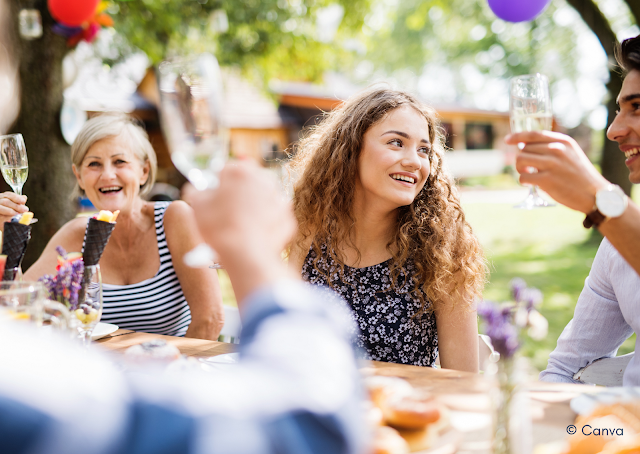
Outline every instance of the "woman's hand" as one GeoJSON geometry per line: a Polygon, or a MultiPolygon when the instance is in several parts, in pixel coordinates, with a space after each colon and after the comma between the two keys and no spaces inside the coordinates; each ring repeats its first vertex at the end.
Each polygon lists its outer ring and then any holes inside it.
{"type": "Polygon", "coordinates": [[[285,199],[272,175],[267,171],[247,162],[227,164],[220,176],[220,185],[216,190],[199,192],[193,201],[198,225],[206,242],[211,245],[218,254],[231,279],[238,304],[242,311],[242,305],[245,298],[259,287],[270,284],[282,279],[300,278],[300,273],[291,272],[284,263],[280,255],[295,233],[297,226],[290,202],[285,199]]]}
{"type": "Polygon", "coordinates": [[[5,222],[9,222],[15,215],[24,213],[30,210],[26,207],[27,197],[23,195],[19,195],[12,192],[5,192],[0,195],[0,230],[2,230],[5,222]]]}

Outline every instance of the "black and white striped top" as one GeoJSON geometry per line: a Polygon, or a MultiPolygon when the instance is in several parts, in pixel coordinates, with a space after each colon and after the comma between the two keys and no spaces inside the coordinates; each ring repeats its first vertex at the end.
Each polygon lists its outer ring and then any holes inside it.
{"type": "Polygon", "coordinates": [[[170,252],[167,245],[163,222],[165,211],[171,202],[156,202],[154,208],[154,215],[160,261],[160,268],[154,277],[135,284],[125,285],[115,285],[103,283],[103,310],[101,321],[116,324],[121,328],[173,336],[184,336],[191,321],[191,313],[174,269],[170,252]]]}

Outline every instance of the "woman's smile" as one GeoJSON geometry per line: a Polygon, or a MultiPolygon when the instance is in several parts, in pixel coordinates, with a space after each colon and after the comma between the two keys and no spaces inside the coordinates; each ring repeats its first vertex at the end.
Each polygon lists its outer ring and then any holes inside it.
{"type": "Polygon", "coordinates": [[[407,187],[413,187],[416,183],[418,181],[418,177],[414,174],[408,173],[395,173],[390,175],[391,178],[396,181],[403,184],[407,187]]]}
{"type": "Polygon", "coordinates": [[[110,187],[100,188],[99,191],[103,194],[115,194],[121,191],[122,190],[122,186],[108,186],[110,187]]]}

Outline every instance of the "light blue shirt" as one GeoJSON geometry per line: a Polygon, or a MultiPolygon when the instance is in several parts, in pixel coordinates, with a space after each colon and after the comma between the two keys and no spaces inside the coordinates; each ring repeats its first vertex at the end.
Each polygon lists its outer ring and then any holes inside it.
{"type": "MultiPolygon", "coordinates": [[[[565,328],[558,340],[556,349],[550,354],[547,369],[540,374],[540,381],[581,383],[572,379],[573,375],[581,368],[600,358],[616,356],[619,346],[635,332],[640,333],[640,278],[608,240],[604,239],[599,248],[575,309],[574,317],[565,328]]],[[[640,386],[640,360],[637,354],[628,364],[623,379],[623,386],[640,386]]],[[[636,341],[636,352],[638,349],[638,341],[636,341]]]]}
{"type": "Polygon", "coordinates": [[[0,319],[0,451],[15,454],[261,454],[279,453],[304,454],[359,454],[365,450],[368,437],[363,420],[361,387],[349,336],[348,318],[328,302],[325,295],[300,282],[292,281],[262,289],[249,297],[242,307],[243,325],[240,362],[224,370],[206,372],[199,369],[169,370],[159,374],[136,371],[126,373],[102,355],[97,345],[87,351],[65,339],[52,338],[25,325],[0,319]]]}

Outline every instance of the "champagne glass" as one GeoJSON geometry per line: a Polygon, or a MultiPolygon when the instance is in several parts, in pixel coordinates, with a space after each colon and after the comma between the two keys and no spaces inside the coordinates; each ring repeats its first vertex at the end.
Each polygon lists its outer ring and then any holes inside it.
{"type": "MultiPolygon", "coordinates": [[[[219,183],[219,174],[228,158],[228,131],[222,119],[223,95],[221,75],[217,60],[210,54],[202,54],[198,56],[178,58],[160,63],[158,70],[159,76],[161,124],[167,140],[172,161],[176,167],[193,185],[198,190],[215,189],[219,183]]],[[[215,259],[216,255],[212,249],[204,244],[185,254],[185,262],[192,267],[208,267],[215,259]]]]}
{"type": "Polygon", "coordinates": [[[25,144],[21,134],[13,134],[0,136],[0,163],[3,176],[5,180],[17,195],[22,195],[22,188],[28,176],[28,164],[25,144]]]}
{"type": "MultiPolygon", "coordinates": [[[[510,123],[512,133],[528,131],[552,130],[552,112],[547,77],[540,74],[518,76],[511,79],[510,90],[510,123]]],[[[531,209],[552,206],[556,205],[545,201],[538,193],[536,186],[530,186],[528,197],[514,208],[531,209]]],[[[518,148],[523,149],[524,145],[519,143],[518,148]]]]}

